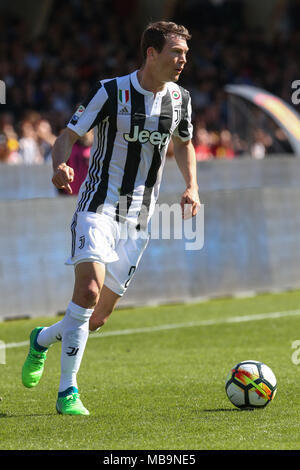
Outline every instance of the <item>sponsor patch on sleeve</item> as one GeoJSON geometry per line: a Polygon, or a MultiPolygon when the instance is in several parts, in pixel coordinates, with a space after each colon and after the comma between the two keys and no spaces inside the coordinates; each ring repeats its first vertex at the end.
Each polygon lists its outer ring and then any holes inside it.
{"type": "Polygon", "coordinates": [[[86,108],[82,105],[80,105],[72,117],[70,121],[71,124],[75,125],[78,121],[81,116],[84,112],[86,108]]]}

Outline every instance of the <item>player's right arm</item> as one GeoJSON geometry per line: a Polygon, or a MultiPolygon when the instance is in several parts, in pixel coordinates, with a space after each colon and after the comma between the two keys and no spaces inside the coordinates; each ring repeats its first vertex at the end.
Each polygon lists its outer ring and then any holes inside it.
{"type": "Polygon", "coordinates": [[[62,133],[57,139],[54,145],[52,154],[53,168],[54,173],[52,180],[53,184],[59,189],[66,189],[71,195],[72,191],[69,183],[73,181],[74,177],[74,170],[65,163],[71,154],[72,148],[77,139],[95,127],[106,115],[105,104],[108,98],[107,92],[99,80],[91,90],[87,97],[78,108],[62,133]]]}
{"type": "Polygon", "coordinates": [[[53,173],[52,182],[57,189],[65,189],[70,194],[72,194],[72,190],[70,184],[74,178],[74,170],[69,166],[66,163],[71,153],[73,146],[79,137],[74,131],[66,127],[63,132],[59,136],[56,140],[53,147],[52,153],[53,173]]]}
{"type": "Polygon", "coordinates": [[[108,96],[104,86],[98,81],[91,90],[87,97],[78,108],[62,133],[57,139],[54,145],[52,153],[53,169],[54,174],[52,180],[53,184],[59,189],[66,189],[71,195],[72,191],[69,183],[73,181],[74,177],[74,170],[65,163],[71,154],[72,148],[77,139],[95,127],[106,115],[105,104],[108,99],[108,96]]]}

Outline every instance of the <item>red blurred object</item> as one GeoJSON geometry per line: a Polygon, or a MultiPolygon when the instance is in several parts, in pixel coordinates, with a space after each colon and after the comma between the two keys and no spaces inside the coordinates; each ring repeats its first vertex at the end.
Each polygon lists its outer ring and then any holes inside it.
{"type": "Polygon", "coordinates": [[[90,151],[91,147],[84,145],[79,141],[74,144],[74,145],[70,156],[66,164],[74,169],[74,181],[70,185],[72,189],[72,194],[76,196],[79,192],[82,183],[86,177],[89,165],[90,151]]]}

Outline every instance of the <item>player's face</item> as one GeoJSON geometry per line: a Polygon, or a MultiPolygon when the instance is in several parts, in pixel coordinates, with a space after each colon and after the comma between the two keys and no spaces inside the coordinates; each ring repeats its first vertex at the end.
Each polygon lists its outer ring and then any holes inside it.
{"type": "Polygon", "coordinates": [[[167,39],[161,52],[157,54],[156,59],[157,73],[160,77],[162,81],[169,82],[167,81],[172,81],[176,82],[179,78],[182,71],[186,63],[186,55],[189,50],[185,39],[175,35],[170,35],[167,39]]]}

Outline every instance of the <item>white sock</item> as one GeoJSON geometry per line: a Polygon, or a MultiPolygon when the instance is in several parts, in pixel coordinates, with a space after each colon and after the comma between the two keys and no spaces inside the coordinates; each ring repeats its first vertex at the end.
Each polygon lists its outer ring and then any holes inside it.
{"type": "Polygon", "coordinates": [[[40,332],[37,339],[37,342],[40,346],[48,348],[49,347],[56,342],[61,340],[62,338],[63,320],[60,321],[54,324],[49,327],[44,327],[40,332]]]}
{"type": "Polygon", "coordinates": [[[59,392],[63,392],[72,387],[78,388],[77,385],[77,374],[79,370],[89,333],[89,319],[94,309],[86,309],[79,306],[72,302],[70,302],[63,321],[62,341],[61,364],[61,374],[59,388],[59,392]]]}

